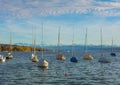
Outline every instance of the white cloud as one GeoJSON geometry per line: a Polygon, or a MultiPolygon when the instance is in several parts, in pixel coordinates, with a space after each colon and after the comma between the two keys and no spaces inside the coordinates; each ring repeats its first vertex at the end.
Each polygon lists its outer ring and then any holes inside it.
{"type": "MultiPolygon", "coordinates": [[[[120,14],[120,12],[117,10],[120,10],[120,3],[119,1],[113,2],[105,2],[105,1],[103,2],[99,0],[100,1],[94,0],[50,0],[52,1],[48,0],[23,0],[25,1],[21,0],[11,0],[13,1],[9,0],[0,0],[1,4],[0,2],[0,9],[1,13],[8,14],[8,17],[10,14],[10,17],[25,18],[35,16],[43,16],[54,15],[74,13],[79,14],[94,13],[92,14],[107,16],[105,15],[110,16],[119,16],[120,14]]],[[[2,14],[0,15],[1,17],[2,15],[2,14]]]]}

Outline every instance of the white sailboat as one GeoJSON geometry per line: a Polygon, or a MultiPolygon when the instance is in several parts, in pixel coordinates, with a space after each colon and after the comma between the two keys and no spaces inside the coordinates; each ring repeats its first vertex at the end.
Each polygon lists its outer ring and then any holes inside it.
{"type": "Polygon", "coordinates": [[[12,51],[12,34],[10,32],[10,46],[8,54],[6,58],[7,59],[12,59],[13,58],[12,51]]]}
{"type": "Polygon", "coordinates": [[[3,55],[0,55],[0,62],[5,62],[6,61],[6,57],[3,57],[3,55]]]}
{"type": "MultiPolygon", "coordinates": [[[[6,58],[7,57],[3,57],[3,55],[0,55],[0,62],[5,62],[6,58]]],[[[0,45],[0,53],[1,51],[2,48],[1,47],[1,42],[0,45]]]]}
{"type": "MultiPolygon", "coordinates": [[[[33,52],[31,56],[31,58],[32,62],[38,62],[39,61],[37,57],[36,50],[36,37],[34,33],[33,36],[33,46],[34,44],[33,52]]],[[[33,32],[33,31],[32,30],[32,32],[33,32]]]]}
{"type": "Polygon", "coordinates": [[[106,58],[103,54],[103,50],[102,43],[102,28],[100,32],[101,44],[101,54],[99,59],[98,62],[103,63],[110,63],[110,60],[106,58]]]}
{"type": "Polygon", "coordinates": [[[113,52],[113,37],[112,40],[111,51],[110,55],[112,56],[116,56],[116,54],[117,53],[113,52]]]}
{"type": "Polygon", "coordinates": [[[60,29],[59,27],[58,34],[58,46],[56,58],[58,60],[63,60],[64,61],[66,59],[63,53],[62,55],[60,52],[60,29]]]}
{"type": "Polygon", "coordinates": [[[42,42],[41,40],[42,50],[41,57],[38,63],[38,67],[44,68],[48,68],[49,64],[48,61],[44,59],[44,55],[43,44],[43,22],[42,25],[42,42]]]}
{"type": "Polygon", "coordinates": [[[79,61],[77,59],[74,55],[74,31],[73,29],[73,33],[72,46],[72,57],[70,59],[71,62],[75,62],[75,63],[79,61]]]}
{"type": "Polygon", "coordinates": [[[88,53],[87,48],[87,29],[86,27],[86,31],[85,40],[85,50],[84,59],[87,60],[93,60],[93,56],[88,53]]]}

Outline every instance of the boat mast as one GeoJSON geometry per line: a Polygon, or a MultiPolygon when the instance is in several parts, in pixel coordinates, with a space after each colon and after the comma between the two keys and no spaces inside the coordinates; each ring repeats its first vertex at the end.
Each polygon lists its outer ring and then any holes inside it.
{"type": "Polygon", "coordinates": [[[87,29],[86,27],[86,31],[85,40],[85,53],[87,53],[87,29]]]}
{"type": "Polygon", "coordinates": [[[74,56],[74,28],[73,30],[73,34],[72,45],[72,56],[74,56]]]}
{"type": "Polygon", "coordinates": [[[60,28],[59,26],[58,33],[58,44],[57,55],[59,55],[60,45],[60,28]]]}
{"type": "Polygon", "coordinates": [[[111,48],[111,52],[113,52],[113,36],[112,38],[112,43],[111,48]]]}
{"type": "Polygon", "coordinates": [[[34,48],[33,51],[35,55],[36,53],[36,35],[35,31],[33,35],[33,40],[34,48]]]}
{"type": "Polygon", "coordinates": [[[34,52],[34,39],[33,35],[34,37],[33,31],[33,27],[32,30],[32,50],[31,48],[32,52],[33,54],[34,52]]]}
{"type": "Polygon", "coordinates": [[[42,25],[42,38],[41,42],[42,54],[42,59],[43,57],[44,52],[43,45],[43,22],[42,25]]]}
{"type": "Polygon", "coordinates": [[[100,33],[101,45],[101,56],[103,56],[103,51],[102,40],[102,29],[101,27],[100,33]]]}
{"type": "Polygon", "coordinates": [[[10,52],[12,52],[12,33],[10,31],[10,52]]]}

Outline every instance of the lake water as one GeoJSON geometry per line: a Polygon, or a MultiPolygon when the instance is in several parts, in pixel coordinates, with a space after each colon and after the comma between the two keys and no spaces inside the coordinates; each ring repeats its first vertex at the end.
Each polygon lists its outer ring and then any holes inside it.
{"type": "MultiPolygon", "coordinates": [[[[30,58],[31,54],[30,52],[14,52],[13,54],[14,58],[10,60],[8,60],[4,63],[0,63],[0,85],[120,85],[120,55],[118,52],[116,57],[114,57],[110,56],[110,52],[106,50],[104,53],[105,57],[109,58],[111,61],[111,63],[102,64],[98,62],[100,55],[99,51],[95,50],[90,50],[89,53],[94,56],[94,60],[90,61],[84,60],[83,57],[83,51],[76,51],[75,55],[78,59],[78,63],[74,63],[70,62],[71,53],[70,52],[66,52],[64,53],[67,59],[65,60],[67,61],[62,61],[56,60],[55,55],[55,53],[51,53],[49,52],[44,53],[44,57],[49,63],[49,68],[47,69],[48,70],[39,68],[36,63],[31,62],[30,58]],[[69,75],[65,75],[66,72],[69,75]]],[[[7,52],[1,52],[0,54],[7,55],[7,52]]],[[[38,57],[39,59],[41,54],[39,51],[38,53],[38,57]]]]}

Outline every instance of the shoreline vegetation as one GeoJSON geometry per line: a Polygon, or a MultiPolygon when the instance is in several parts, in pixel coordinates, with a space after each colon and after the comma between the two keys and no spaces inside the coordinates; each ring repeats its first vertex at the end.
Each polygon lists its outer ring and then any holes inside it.
{"type": "MultiPolygon", "coordinates": [[[[32,52],[34,48],[29,46],[22,46],[16,45],[12,45],[11,49],[12,49],[13,52],[32,52]]],[[[10,45],[8,44],[0,44],[0,50],[1,52],[6,51],[10,51],[10,45]]],[[[48,49],[44,48],[46,49],[42,48],[36,48],[36,51],[45,51],[52,52],[54,50],[48,49]]]]}
{"type": "MultiPolygon", "coordinates": [[[[31,46],[29,46],[25,45],[27,46],[23,45],[25,46],[19,45],[13,45],[11,46],[8,44],[0,44],[0,51],[2,52],[6,52],[10,51],[10,46],[12,50],[14,52],[32,52],[34,48],[31,46]]],[[[36,51],[43,51],[41,50],[49,52],[55,52],[57,48],[57,46],[47,46],[47,49],[46,47],[42,49],[40,46],[37,46],[36,51]]],[[[99,50],[100,48],[99,44],[98,46],[94,45],[88,45],[87,49],[88,47],[88,50],[99,50]]],[[[61,48],[61,50],[69,51],[70,50],[72,46],[70,45],[62,45],[61,48]]],[[[78,50],[84,50],[84,45],[75,45],[75,48],[78,50]]],[[[114,46],[114,51],[116,52],[120,52],[120,47],[118,46],[114,46]]],[[[111,50],[111,46],[108,46],[104,45],[103,48],[103,50],[111,50]]]]}

